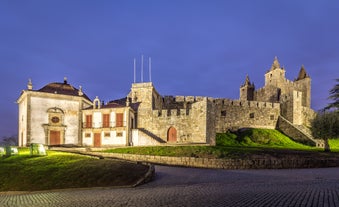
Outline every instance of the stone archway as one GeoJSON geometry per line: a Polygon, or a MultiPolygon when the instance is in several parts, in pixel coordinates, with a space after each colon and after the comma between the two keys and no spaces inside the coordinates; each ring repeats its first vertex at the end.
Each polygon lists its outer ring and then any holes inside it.
{"type": "Polygon", "coordinates": [[[167,141],[170,142],[177,142],[177,131],[174,127],[170,127],[168,130],[167,135],[167,141]]]}

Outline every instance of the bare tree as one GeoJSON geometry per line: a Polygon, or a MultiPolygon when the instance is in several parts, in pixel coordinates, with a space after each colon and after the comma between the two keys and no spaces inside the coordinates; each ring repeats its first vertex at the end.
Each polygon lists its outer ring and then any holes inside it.
{"type": "Polygon", "coordinates": [[[7,146],[18,146],[18,139],[16,135],[12,135],[14,136],[5,137],[7,136],[3,137],[2,138],[2,142],[1,140],[0,145],[7,146]]]}

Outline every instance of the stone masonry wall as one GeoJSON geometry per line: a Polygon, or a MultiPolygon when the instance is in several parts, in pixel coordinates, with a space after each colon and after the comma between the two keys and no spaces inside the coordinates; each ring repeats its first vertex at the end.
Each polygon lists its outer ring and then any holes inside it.
{"type": "Polygon", "coordinates": [[[304,168],[327,167],[335,167],[339,166],[339,161],[336,157],[332,158],[326,158],[302,157],[300,156],[296,157],[292,155],[282,158],[268,158],[246,159],[215,159],[205,158],[183,157],[156,156],[150,155],[121,154],[119,153],[109,153],[91,152],[90,154],[103,157],[114,158],[140,162],[146,162],[156,164],[160,164],[180,166],[194,167],[209,168],[232,169],[271,169],[294,168],[304,168]]]}
{"type": "Polygon", "coordinates": [[[132,103],[139,103],[137,111],[137,128],[142,128],[150,132],[161,139],[167,141],[168,130],[173,126],[177,132],[177,143],[209,143],[209,139],[214,140],[213,128],[210,130],[207,139],[207,129],[206,125],[207,121],[207,97],[180,96],[176,97],[170,96],[161,97],[151,83],[138,83],[132,85],[131,93],[128,96],[132,99],[132,103]]]}
{"type": "Polygon", "coordinates": [[[307,127],[311,127],[311,121],[315,118],[316,114],[316,112],[310,108],[306,107],[302,107],[302,117],[303,121],[302,121],[305,126],[307,127]]]}
{"type": "Polygon", "coordinates": [[[206,123],[207,113],[207,98],[204,99],[191,103],[191,109],[173,109],[153,110],[153,113],[151,117],[149,117],[147,129],[157,136],[161,138],[165,141],[167,141],[167,133],[170,127],[174,127],[177,131],[177,143],[207,143],[206,137],[207,133],[206,123]]]}
{"type": "Polygon", "coordinates": [[[317,146],[315,145],[317,144],[310,139],[302,132],[296,128],[293,124],[281,117],[279,117],[278,122],[278,129],[288,136],[292,139],[298,142],[313,146],[317,146]]]}
{"type": "Polygon", "coordinates": [[[250,128],[264,128],[275,129],[279,114],[280,114],[280,104],[278,103],[261,102],[253,101],[243,101],[224,99],[216,99],[215,104],[216,132],[218,133],[225,132],[229,129],[250,128]]]}

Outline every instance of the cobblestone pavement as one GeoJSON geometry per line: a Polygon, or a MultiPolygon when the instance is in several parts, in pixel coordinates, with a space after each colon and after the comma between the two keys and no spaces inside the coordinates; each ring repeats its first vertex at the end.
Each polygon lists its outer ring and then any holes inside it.
{"type": "Polygon", "coordinates": [[[0,194],[0,206],[3,207],[44,207],[48,206],[57,207],[78,207],[94,206],[98,207],[115,206],[206,206],[298,206],[339,206],[339,168],[306,169],[262,170],[229,170],[184,168],[176,167],[156,166],[156,178],[153,182],[134,188],[103,188],[75,190],[69,190],[15,194],[8,194],[4,193],[0,194]]]}

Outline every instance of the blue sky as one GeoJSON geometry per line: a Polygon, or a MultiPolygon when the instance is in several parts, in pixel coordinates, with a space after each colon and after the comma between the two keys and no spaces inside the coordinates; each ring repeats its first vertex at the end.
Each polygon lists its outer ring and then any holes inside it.
{"type": "Polygon", "coordinates": [[[237,99],[239,95],[239,87],[244,81],[247,73],[258,89],[263,86],[265,73],[270,67],[276,55],[286,70],[286,77],[292,80],[296,77],[302,63],[312,78],[312,108],[317,109],[323,108],[328,102],[328,92],[335,83],[334,79],[339,77],[339,2],[333,0],[323,1],[237,0],[212,1],[204,0],[120,0],[0,0],[0,64],[1,80],[0,137],[17,134],[17,106],[15,102],[22,90],[26,89],[28,78],[32,79],[34,89],[38,89],[51,82],[62,82],[64,77],[68,77],[68,82],[76,87],[81,85],[85,93],[92,99],[96,96],[105,101],[125,97],[129,91],[133,80],[133,59],[137,57],[137,81],[140,81],[140,58],[144,54],[144,81],[148,81],[147,64],[148,57],[152,57],[152,81],[161,95],[194,95],[237,99]]]}

